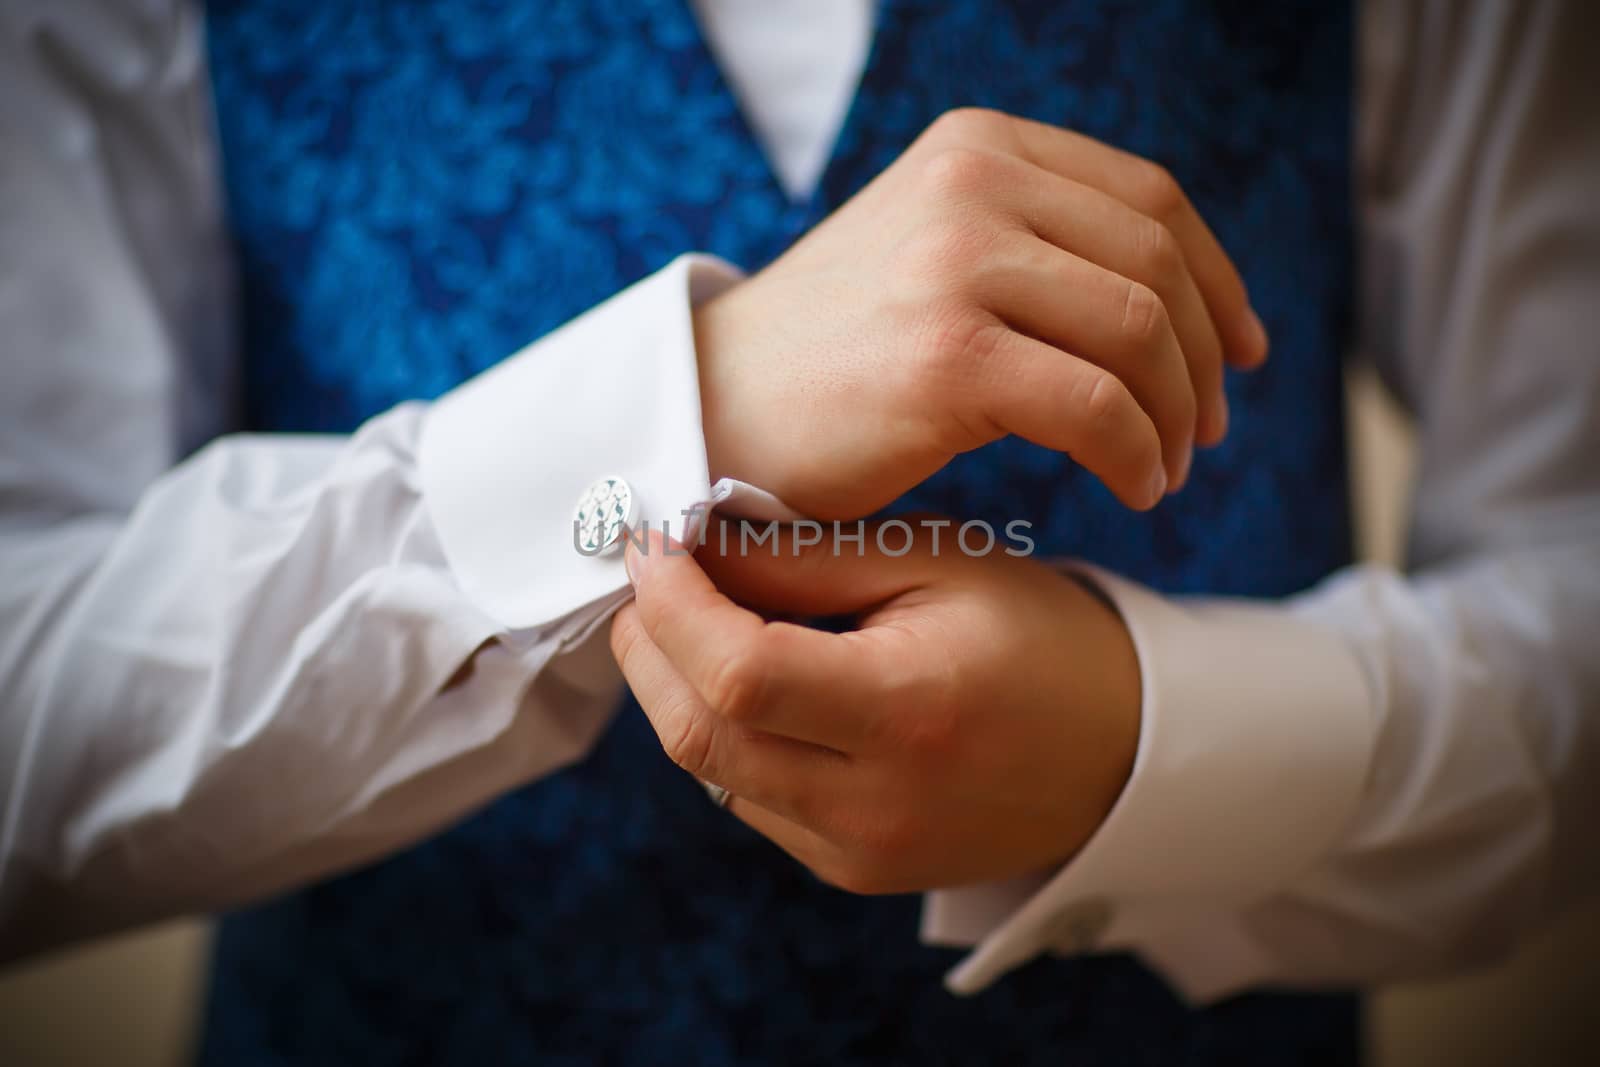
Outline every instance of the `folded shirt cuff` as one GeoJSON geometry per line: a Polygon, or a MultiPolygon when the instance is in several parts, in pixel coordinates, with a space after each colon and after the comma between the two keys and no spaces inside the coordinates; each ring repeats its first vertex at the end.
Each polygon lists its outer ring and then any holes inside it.
{"type": "Polygon", "coordinates": [[[430,406],[417,452],[422,495],[446,560],[465,594],[508,630],[540,628],[588,607],[614,605],[628,584],[620,553],[584,556],[575,545],[574,512],[587,489],[603,477],[621,477],[633,491],[638,521],[683,530],[686,512],[712,502],[702,425],[691,307],[740,279],[737,269],[713,257],[687,254],[447,394],[430,406]]]}
{"type": "Polygon", "coordinates": [[[1219,919],[1286,887],[1334,846],[1361,797],[1376,732],[1374,702],[1360,662],[1336,633],[1272,605],[1220,600],[1177,602],[1095,568],[1075,567],[1110,598],[1129,628],[1140,660],[1143,691],[1141,734],[1131,778],[1104,823],[1074,858],[1048,879],[933,892],[924,911],[923,937],[933,943],[977,944],[975,950],[946,977],[952,992],[973,993],[1043,951],[1078,952],[1117,948],[1136,949],[1157,964],[1189,996],[1207,997],[1253,976],[1260,965],[1219,919]]]}

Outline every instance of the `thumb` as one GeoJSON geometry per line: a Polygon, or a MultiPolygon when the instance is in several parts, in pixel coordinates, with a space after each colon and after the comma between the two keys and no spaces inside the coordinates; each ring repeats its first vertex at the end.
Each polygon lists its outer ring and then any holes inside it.
{"type": "Polygon", "coordinates": [[[860,524],[800,522],[782,527],[716,519],[710,525],[696,557],[709,578],[729,597],[761,610],[796,615],[855,614],[933,582],[937,572],[935,556],[915,525],[902,519],[860,524]]]}
{"type": "Polygon", "coordinates": [[[639,617],[648,636],[673,663],[692,677],[697,677],[728,650],[745,645],[765,624],[759,615],[735,603],[713,584],[683,545],[646,528],[641,537],[629,536],[625,548],[625,565],[634,591],[639,617]]]}
{"type": "Polygon", "coordinates": [[[624,558],[625,568],[642,611],[649,616],[652,605],[685,604],[694,613],[721,609],[724,605],[731,610],[737,610],[715,586],[692,557],[690,550],[677,540],[646,528],[638,534],[629,534],[625,540],[624,558]]]}

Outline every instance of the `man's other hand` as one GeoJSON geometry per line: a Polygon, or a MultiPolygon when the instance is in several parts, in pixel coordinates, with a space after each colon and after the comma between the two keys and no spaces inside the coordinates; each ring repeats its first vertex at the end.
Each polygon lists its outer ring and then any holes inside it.
{"type": "MultiPolygon", "coordinates": [[[[936,555],[924,529],[904,557],[880,553],[870,528],[860,557],[850,544],[837,556],[828,542],[794,553],[788,538],[745,554],[721,551],[717,526],[698,555],[668,554],[655,534],[647,552],[627,549],[638,596],[614,618],[612,650],[670,757],[691,774],[730,790],[730,810],[831,883],[861,893],[912,891],[1014,876],[1058,865],[1080,847],[1108,813],[1130,773],[1139,733],[1140,680],[1134,647],[1117,613],[1077,582],[1026,558],[962,555],[948,527],[936,555]],[[852,632],[832,633],[765,618],[763,609],[810,616],[852,614],[858,621],[852,632]]],[[[897,551],[902,531],[885,533],[897,551]]]]}
{"type": "Polygon", "coordinates": [[[1150,508],[1187,478],[1194,445],[1216,444],[1227,430],[1222,366],[1254,367],[1266,357],[1267,339],[1236,270],[1172,176],[1159,166],[1076,133],[994,112],[968,109],[941,116],[893,165],[769,267],[696,309],[695,325],[711,476],[733,476],[768,489],[801,511],[821,518],[852,518],[869,513],[913,487],[958,455],[1009,433],[1074,456],[1131,508],[1150,508]]]}

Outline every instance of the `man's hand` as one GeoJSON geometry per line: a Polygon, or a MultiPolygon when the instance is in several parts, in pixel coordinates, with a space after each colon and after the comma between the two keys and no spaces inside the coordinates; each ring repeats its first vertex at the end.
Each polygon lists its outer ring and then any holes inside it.
{"type": "Polygon", "coordinates": [[[944,115],[891,167],[766,269],[697,309],[695,323],[710,473],[760,484],[803,512],[824,518],[850,518],[869,513],[921,482],[958,454],[1010,433],[1072,455],[1133,508],[1149,508],[1186,479],[1194,446],[1219,442],[1227,430],[1222,364],[1253,368],[1265,358],[1268,341],[1235,268],[1170,175],[1152,163],[1065,130],[988,111],[963,110],[944,115]]]}
{"type": "Polygon", "coordinates": [[[828,543],[794,554],[786,539],[776,559],[764,545],[741,559],[731,532],[728,555],[717,554],[718,529],[696,557],[666,554],[657,536],[646,554],[627,549],[638,596],[613,621],[612,650],[668,753],[684,769],[733,793],[730,809],[832,884],[861,893],[913,891],[1015,876],[1056,865],[1077,851],[1110,810],[1130,771],[1139,733],[1140,680],[1132,642],[1115,612],[1076,582],[1034,562],[1000,555],[972,558],[960,554],[947,527],[936,557],[925,529],[910,554],[897,558],[875,552],[870,531],[862,558],[849,546],[837,557],[828,543]],[[857,614],[858,629],[837,635],[765,618],[739,604],[805,615],[857,614]]]}

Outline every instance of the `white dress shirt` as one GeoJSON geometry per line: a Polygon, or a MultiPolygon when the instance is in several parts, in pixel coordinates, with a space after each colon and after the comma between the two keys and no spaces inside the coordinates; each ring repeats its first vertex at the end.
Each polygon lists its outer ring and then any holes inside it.
{"type": "MultiPolygon", "coordinates": [[[[777,510],[757,489],[707,485],[689,307],[737,275],[712,259],[685,257],[435,403],[401,405],[346,437],[229,435],[236,354],[229,346],[229,275],[198,11],[180,0],[109,6],[82,0],[18,1],[0,17],[0,592],[0,957],[176,912],[221,908],[371,860],[438,830],[512,788],[584,756],[616,706],[620,683],[602,625],[629,592],[619,559],[573,552],[570,519],[580,490],[601,474],[623,474],[658,518],[732,492],[777,510]],[[611,420],[573,418],[604,398],[611,420]]],[[[1132,777],[1104,826],[1062,870],[1033,880],[929,894],[924,936],[975,948],[949,978],[952,990],[973,991],[1038,952],[1131,948],[1197,1000],[1252,984],[1375,980],[1483,959],[1596,883],[1595,815],[1600,805],[1600,209],[1589,185],[1600,171],[1600,132],[1583,112],[1597,9],[1578,0],[1512,6],[1418,1],[1368,11],[1362,109],[1363,346],[1419,421],[1422,446],[1409,574],[1358,566],[1287,602],[1173,601],[1096,571],[1133,632],[1144,681],[1143,727],[1132,777]]],[[[871,30],[866,0],[773,4],[758,21],[739,0],[699,0],[706,33],[786,187],[798,196],[815,181],[860,72],[871,30]]]]}

